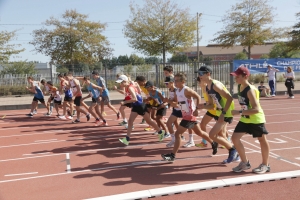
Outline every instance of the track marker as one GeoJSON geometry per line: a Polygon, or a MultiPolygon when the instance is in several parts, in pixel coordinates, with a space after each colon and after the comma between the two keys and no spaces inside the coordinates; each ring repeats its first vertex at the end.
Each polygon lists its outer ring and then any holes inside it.
{"type": "Polygon", "coordinates": [[[37,140],[34,142],[43,142],[54,141],[58,139],[50,139],[48,140],[37,140]]]}
{"type": "MultiPolygon", "coordinates": [[[[268,140],[269,143],[279,143],[277,144],[282,143],[287,143],[287,141],[282,140],[278,138],[274,138],[274,140],[268,140]],[[275,142],[275,140],[276,140],[276,141],[275,142]]],[[[259,144],[259,141],[257,140],[254,141],[259,144]]]]}
{"type": "Polygon", "coordinates": [[[47,152],[43,153],[39,153],[27,154],[23,154],[23,156],[27,156],[36,155],[40,155],[49,154],[51,152],[47,152]]]}
{"type": "Polygon", "coordinates": [[[31,172],[27,173],[15,174],[13,174],[3,175],[6,176],[20,176],[25,175],[36,174],[39,172],[31,172]]]}

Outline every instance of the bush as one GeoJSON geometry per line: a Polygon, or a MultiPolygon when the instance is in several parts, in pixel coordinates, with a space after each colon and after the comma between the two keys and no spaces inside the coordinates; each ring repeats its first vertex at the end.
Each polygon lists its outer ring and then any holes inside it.
{"type": "Polygon", "coordinates": [[[0,96],[17,95],[26,95],[31,93],[26,89],[26,85],[20,85],[18,86],[0,86],[0,96]]]}

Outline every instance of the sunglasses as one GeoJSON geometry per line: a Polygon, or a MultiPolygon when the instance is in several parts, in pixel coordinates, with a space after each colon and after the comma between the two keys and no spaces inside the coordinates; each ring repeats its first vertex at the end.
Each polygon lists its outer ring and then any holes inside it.
{"type": "Polygon", "coordinates": [[[198,75],[200,76],[204,76],[202,75],[209,73],[205,71],[198,71],[198,75]]]}

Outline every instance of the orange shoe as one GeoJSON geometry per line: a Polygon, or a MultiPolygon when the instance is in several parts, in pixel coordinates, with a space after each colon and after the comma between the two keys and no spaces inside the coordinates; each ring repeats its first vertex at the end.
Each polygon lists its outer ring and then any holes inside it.
{"type": "Polygon", "coordinates": [[[103,122],[98,126],[108,126],[108,123],[107,122],[103,122]]]}

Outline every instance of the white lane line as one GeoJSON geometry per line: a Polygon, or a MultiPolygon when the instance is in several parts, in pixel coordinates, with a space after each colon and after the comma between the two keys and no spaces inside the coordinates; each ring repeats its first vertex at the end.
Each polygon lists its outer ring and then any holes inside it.
{"type": "Polygon", "coordinates": [[[300,141],[286,136],[281,135],[281,136],[289,139],[295,141],[300,142],[300,141]]]}
{"type": "Polygon", "coordinates": [[[3,176],[18,176],[27,175],[36,174],[39,172],[30,172],[28,173],[14,174],[8,174],[3,176]]]}
{"type": "Polygon", "coordinates": [[[1,128],[0,130],[9,130],[18,129],[22,129],[33,128],[31,127],[15,127],[11,128],[1,128]]]}
{"type": "Polygon", "coordinates": [[[58,139],[50,139],[48,140],[37,140],[34,142],[43,142],[54,141],[58,139]]]}
{"type": "Polygon", "coordinates": [[[66,153],[66,157],[67,169],[67,173],[70,173],[71,171],[70,158],[70,153],[66,153]]]}
{"type": "Polygon", "coordinates": [[[40,155],[49,154],[51,152],[47,152],[43,153],[39,153],[27,154],[23,154],[23,156],[27,156],[36,155],[40,155]]]}
{"type": "Polygon", "coordinates": [[[294,159],[300,160],[300,157],[296,158],[294,159]]]}

